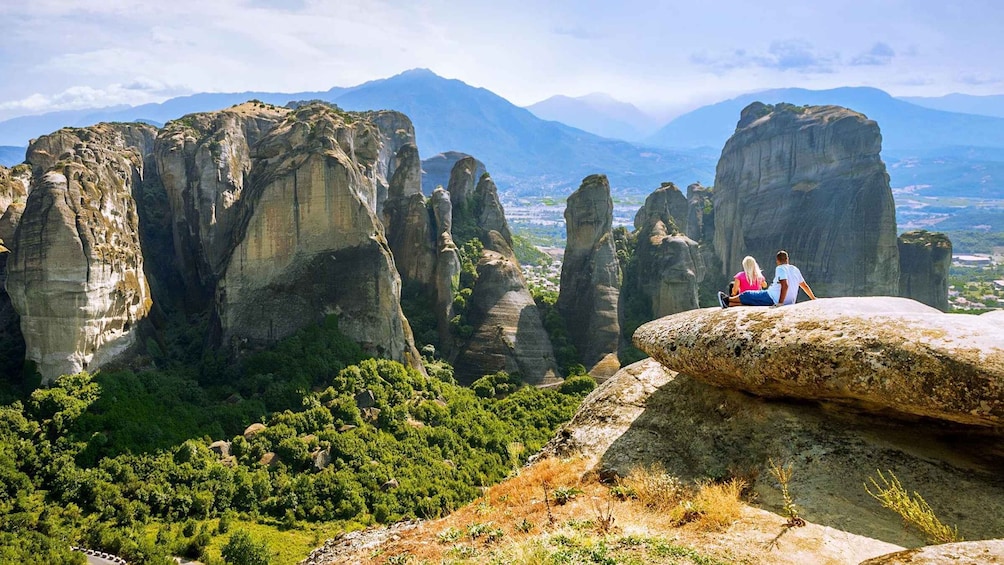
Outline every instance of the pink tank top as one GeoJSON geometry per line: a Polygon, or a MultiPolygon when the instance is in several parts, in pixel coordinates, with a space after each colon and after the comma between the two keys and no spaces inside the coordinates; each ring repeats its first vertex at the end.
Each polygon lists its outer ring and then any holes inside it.
{"type": "Polygon", "coordinates": [[[756,281],[751,282],[747,280],[745,271],[741,271],[736,274],[734,278],[738,280],[740,285],[739,289],[739,293],[752,290],[761,290],[760,284],[756,281]]]}

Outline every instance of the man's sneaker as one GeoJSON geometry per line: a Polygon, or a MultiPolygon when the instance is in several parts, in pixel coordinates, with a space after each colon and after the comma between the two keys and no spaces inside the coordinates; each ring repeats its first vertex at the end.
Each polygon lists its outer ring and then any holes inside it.
{"type": "Polygon", "coordinates": [[[718,299],[721,306],[724,309],[729,307],[729,302],[728,298],[724,292],[720,291],[716,294],[718,294],[718,299]]]}

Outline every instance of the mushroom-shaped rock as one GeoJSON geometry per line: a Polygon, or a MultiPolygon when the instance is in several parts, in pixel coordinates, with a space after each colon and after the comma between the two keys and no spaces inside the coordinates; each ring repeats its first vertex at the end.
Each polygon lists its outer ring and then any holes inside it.
{"type": "Polygon", "coordinates": [[[763,397],[782,397],[847,402],[862,409],[909,417],[922,416],[954,423],[995,428],[1004,427],[1004,328],[974,315],[946,314],[909,299],[887,297],[822,299],[780,308],[735,307],[724,311],[716,308],[686,312],[647,323],[634,334],[635,345],[669,368],[721,387],[743,390],[763,397]]]}

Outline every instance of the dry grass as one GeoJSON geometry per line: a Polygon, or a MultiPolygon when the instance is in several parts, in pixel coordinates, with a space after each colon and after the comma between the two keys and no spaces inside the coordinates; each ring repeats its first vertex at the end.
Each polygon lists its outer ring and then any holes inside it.
{"type": "Polygon", "coordinates": [[[722,563],[718,559],[671,541],[680,537],[700,536],[725,529],[739,518],[742,508],[739,496],[745,484],[737,479],[726,483],[685,486],[658,466],[634,469],[620,484],[638,492],[637,498],[617,499],[589,468],[589,462],[580,458],[562,460],[550,458],[542,460],[505,482],[488,489],[481,498],[443,519],[432,522],[385,545],[378,554],[366,556],[374,563],[527,563],[579,562],[577,555],[589,562],[599,559],[641,558],[644,563],[722,563]],[[546,504],[545,487],[551,498],[556,490],[581,492],[563,504],[546,504]],[[689,520],[672,521],[666,518],[686,506],[698,510],[689,520]]]}

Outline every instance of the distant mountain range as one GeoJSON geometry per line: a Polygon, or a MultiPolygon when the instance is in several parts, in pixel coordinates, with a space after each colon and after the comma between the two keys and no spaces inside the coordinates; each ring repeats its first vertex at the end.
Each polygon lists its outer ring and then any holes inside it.
{"type": "Polygon", "coordinates": [[[997,117],[1004,117],[1004,95],[994,95],[980,96],[955,93],[939,97],[901,97],[899,99],[924,107],[946,111],[997,117]]]}
{"type": "Polygon", "coordinates": [[[593,93],[579,97],[572,97],[557,95],[527,107],[533,114],[542,119],[560,122],[601,136],[629,141],[637,141],[655,132],[661,124],[632,104],[617,100],[605,93],[593,93]]]}
{"type": "Polygon", "coordinates": [[[894,187],[923,186],[927,194],[989,198],[999,195],[1004,184],[1004,118],[930,108],[923,105],[991,113],[1003,97],[976,97],[957,95],[908,102],[873,88],[851,87],[828,90],[780,89],[747,94],[696,109],[673,120],[641,142],[618,141],[609,137],[636,138],[656,123],[637,108],[600,93],[577,98],[554,97],[524,109],[487,90],[441,77],[426,69],[418,69],[348,88],[336,87],[326,91],[291,93],[256,92],[199,94],[174,98],[158,104],[51,113],[0,121],[0,143],[14,147],[0,148],[0,165],[21,162],[28,140],[68,125],[83,126],[104,121],[144,121],[160,125],[189,113],[220,109],[252,98],[282,106],[292,100],[320,99],[350,110],[392,109],[404,112],[412,119],[423,159],[454,150],[480,158],[503,190],[513,195],[564,196],[589,173],[607,173],[616,193],[645,194],[669,179],[684,187],[695,180],[711,185],[720,150],[733,132],[741,110],[752,101],[842,105],[863,113],[879,123],[883,136],[883,151],[894,187]]]}
{"type": "Polygon", "coordinates": [[[838,105],[855,110],[878,122],[883,136],[883,151],[895,153],[925,151],[948,146],[971,146],[1004,148],[1004,118],[949,112],[922,107],[893,97],[881,90],[865,87],[846,87],[828,90],[779,89],[747,94],[728,100],[699,108],[674,119],[645,141],[653,146],[681,148],[706,147],[721,148],[734,131],[741,110],[753,101],[768,103],[786,102],[798,105],[838,105]]]}

